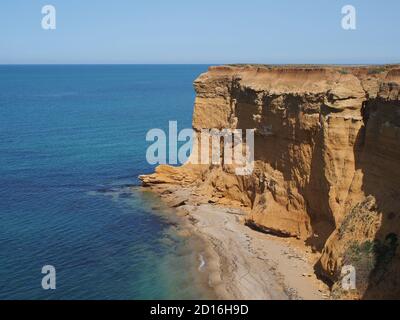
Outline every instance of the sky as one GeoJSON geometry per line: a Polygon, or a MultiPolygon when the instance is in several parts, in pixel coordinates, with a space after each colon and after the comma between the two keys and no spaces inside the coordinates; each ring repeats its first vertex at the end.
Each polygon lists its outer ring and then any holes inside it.
{"type": "Polygon", "coordinates": [[[242,0],[112,0],[0,0],[0,64],[87,64],[125,64],[202,63],[206,64],[225,63],[335,63],[339,64],[370,63],[400,63],[400,0],[394,0],[242,0]],[[43,6],[49,4],[56,8],[56,30],[44,30],[40,24],[44,15],[40,12],[43,6]],[[356,10],[356,30],[344,30],[341,25],[343,5],[352,4],[356,10]]]}

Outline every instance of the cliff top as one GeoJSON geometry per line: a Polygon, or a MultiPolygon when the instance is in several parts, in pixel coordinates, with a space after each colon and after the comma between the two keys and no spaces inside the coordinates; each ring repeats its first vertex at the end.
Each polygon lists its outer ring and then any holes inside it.
{"type": "Polygon", "coordinates": [[[220,67],[230,67],[247,68],[251,67],[251,68],[284,69],[351,69],[349,70],[356,69],[385,69],[400,68],[400,63],[398,64],[227,64],[219,66],[213,66],[217,68],[220,67]]]}
{"type": "Polygon", "coordinates": [[[201,96],[203,91],[208,93],[213,91],[213,88],[219,88],[221,85],[211,83],[217,81],[240,81],[241,85],[252,88],[256,91],[266,91],[277,94],[288,93],[319,93],[334,92],[336,96],[340,98],[351,97],[363,97],[367,96],[371,98],[379,96],[387,98],[390,96],[392,100],[397,100],[400,87],[400,64],[374,65],[328,65],[308,64],[290,65],[236,64],[229,64],[227,65],[211,66],[208,71],[200,76],[195,82],[197,89],[197,93],[201,96]],[[212,87],[207,89],[208,85],[212,87]]]}
{"type": "Polygon", "coordinates": [[[279,71],[284,72],[284,71],[288,72],[292,71],[296,72],[303,71],[307,71],[313,73],[317,71],[324,72],[330,71],[334,72],[338,72],[342,74],[359,74],[359,73],[372,75],[376,74],[380,74],[391,71],[400,72],[400,64],[364,65],[346,65],[314,64],[284,64],[280,65],[276,64],[228,64],[209,67],[209,71],[249,71],[266,72],[270,71],[275,72],[279,71]]]}

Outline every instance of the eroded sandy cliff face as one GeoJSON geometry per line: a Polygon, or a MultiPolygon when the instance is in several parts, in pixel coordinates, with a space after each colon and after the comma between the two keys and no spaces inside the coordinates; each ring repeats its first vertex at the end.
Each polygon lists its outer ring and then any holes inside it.
{"type": "MultiPolygon", "coordinates": [[[[339,281],[342,265],[354,265],[357,272],[357,292],[352,292],[355,296],[367,298],[400,298],[400,253],[397,245],[400,229],[400,66],[356,67],[285,66],[279,67],[257,66],[223,66],[212,67],[195,81],[196,98],[192,126],[198,133],[204,128],[255,129],[255,168],[250,176],[237,176],[231,166],[200,165],[188,164],[180,168],[160,166],[154,175],[141,177],[145,185],[168,183],[193,185],[198,193],[209,197],[213,202],[248,208],[247,224],[255,228],[282,236],[292,236],[304,239],[306,244],[322,253],[315,270],[334,283],[339,281]]],[[[344,297],[338,285],[332,287],[339,297],[344,297]]]]}

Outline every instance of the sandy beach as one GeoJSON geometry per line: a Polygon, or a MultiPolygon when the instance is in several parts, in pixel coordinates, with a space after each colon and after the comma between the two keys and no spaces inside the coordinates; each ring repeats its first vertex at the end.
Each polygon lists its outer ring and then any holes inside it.
{"type": "Polygon", "coordinates": [[[170,185],[152,186],[151,190],[160,195],[163,201],[170,207],[174,208],[178,216],[185,217],[181,232],[186,236],[195,235],[201,237],[205,244],[205,252],[199,255],[199,271],[208,273],[208,284],[214,291],[217,297],[221,299],[274,300],[298,299],[302,300],[329,299],[329,291],[326,285],[317,279],[312,268],[316,257],[300,240],[289,238],[282,238],[253,230],[244,224],[245,212],[241,209],[225,207],[211,203],[201,196],[194,193],[192,189],[170,185]]]}

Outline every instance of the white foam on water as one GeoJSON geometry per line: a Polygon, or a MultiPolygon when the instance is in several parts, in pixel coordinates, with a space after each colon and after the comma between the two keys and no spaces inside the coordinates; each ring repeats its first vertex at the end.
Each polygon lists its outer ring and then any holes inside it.
{"type": "Polygon", "coordinates": [[[205,262],[204,258],[202,254],[199,254],[200,265],[199,266],[198,270],[201,271],[202,271],[203,267],[205,266],[205,262]]]}

